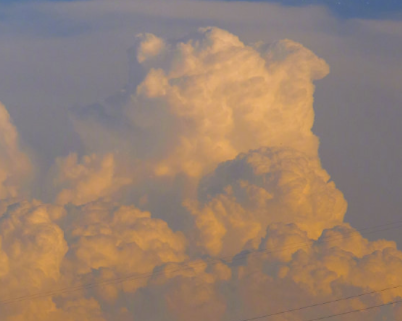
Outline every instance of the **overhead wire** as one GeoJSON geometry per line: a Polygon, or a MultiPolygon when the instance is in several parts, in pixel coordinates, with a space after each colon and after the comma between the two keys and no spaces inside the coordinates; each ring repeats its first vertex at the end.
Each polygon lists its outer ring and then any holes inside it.
{"type": "MultiPolygon", "coordinates": [[[[377,290],[366,292],[351,296],[336,299],[319,303],[314,304],[290,309],[268,314],[258,316],[240,320],[238,321],[251,321],[277,316],[288,313],[296,312],[308,309],[326,305],[333,303],[337,303],[343,301],[345,301],[361,297],[374,294],[392,290],[402,288],[402,284],[398,285],[389,287],[377,290]]],[[[384,304],[385,305],[390,305],[390,304],[402,302],[402,301],[395,301],[390,303],[384,304]]],[[[310,321],[320,320],[322,319],[315,319],[311,320],[305,320],[310,321]]],[[[379,305],[374,307],[379,307],[383,305],[379,305]]],[[[350,311],[347,313],[351,313],[354,311],[350,311]]],[[[332,316],[337,316],[336,314],[332,316]]]]}
{"type": "Polygon", "coordinates": [[[397,300],[395,301],[386,303],[378,305],[366,307],[367,308],[358,309],[344,312],[330,315],[325,316],[312,319],[304,320],[305,321],[316,321],[323,320],[340,316],[348,315],[349,314],[362,312],[373,309],[391,305],[395,304],[399,304],[402,303],[402,300],[397,300]]]}

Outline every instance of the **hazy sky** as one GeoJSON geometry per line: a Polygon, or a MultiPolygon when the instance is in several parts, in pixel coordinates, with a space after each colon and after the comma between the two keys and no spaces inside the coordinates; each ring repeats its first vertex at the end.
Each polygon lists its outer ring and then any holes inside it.
{"type": "Polygon", "coordinates": [[[389,0],[387,1],[377,0],[304,0],[262,0],[262,2],[266,2],[277,3],[288,6],[305,6],[318,5],[327,7],[331,12],[341,18],[359,18],[382,19],[393,16],[395,18],[401,16],[402,3],[397,0],[389,0]]]}
{"type": "MultiPolygon", "coordinates": [[[[337,15],[342,18],[359,18],[382,19],[392,17],[394,18],[401,17],[402,3],[397,0],[352,0],[354,1],[348,0],[255,0],[259,2],[277,3],[286,6],[297,6],[297,7],[318,5],[327,7],[332,13],[337,15]]],[[[32,2],[27,0],[1,0],[0,3],[8,4],[12,4],[24,2],[32,2]]],[[[72,2],[76,0],[48,0],[48,2],[72,2]]]]}
{"type": "MultiPolygon", "coordinates": [[[[0,306],[0,316],[5,320],[203,320],[238,320],[401,284],[402,255],[395,247],[401,248],[402,134],[402,2],[389,0],[377,1],[300,1],[90,0],[86,1],[0,1],[0,103],[0,207],[0,279],[6,285],[0,289],[0,300],[135,274],[153,274],[145,283],[106,286],[104,290],[81,290],[70,295],[57,294],[22,305],[0,306]],[[259,259],[248,258],[238,264],[210,262],[210,258],[231,257],[248,250],[290,248],[290,254],[269,254],[259,259]],[[196,266],[190,272],[171,273],[168,269],[191,259],[196,266]],[[352,229],[370,228],[351,238],[352,229]],[[331,241],[340,237],[347,238],[342,242],[331,241]]],[[[277,320],[304,320],[398,300],[402,291],[389,293],[286,317],[277,320]]],[[[397,305],[368,314],[358,314],[354,320],[397,320],[402,311],[397,305]]]]}

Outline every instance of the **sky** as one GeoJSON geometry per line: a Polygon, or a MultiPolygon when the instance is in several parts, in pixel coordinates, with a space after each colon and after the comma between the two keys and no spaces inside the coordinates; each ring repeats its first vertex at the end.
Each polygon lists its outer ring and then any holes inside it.
{"type": "Polygon", "coordinates": [[[384,1],[380,0],[268,0],[264,0],[267,2],[278,3],[287,6],[305,6],[318,5],[327,7],[331,12],[341,18],[347,19],[354,18],[363,18],[376,19],[388,17],[399,18],[401,17],[402,3],[397,0],[388,0],[384,1]]]}
{"type": "Polygon", "coordinates": [[[303,1],[92,0],[84,1],[0,1],[0,316],[3,321],[216,320],[239,321],[275,313],[280,321],[307,321],[344,313],[338,320],[397,320],[402,318],[402,305],[395,303],[402,297],[401,175],[402,39],[401,4],[395,1],[303,1]]]}
{"type": "MultiPolygon", "coordinates": [[[[334,14],[341,18],[347,19],[354,18],[366,18],[373,19],[396,18],[401,19],[402,3],[398,0],[322,0],[254,0],[258,2],[277,3],[286,6],[294,6],[298,7],[305,6],[313,6],[315,5],[324,6],[334,14]]],[[[21,2],[26,2],[29,0],[1,0],[0,3],[9,4],[13,4],[21,2]]],[[[81,0],[48,0],[48,2],[68,2],[79,1],[81,0]]],[[[230,2],[235,0],[226,0],[230,2]]],[[[254,1],[252,0],[246,0],[249,1],[254,1]]]]}

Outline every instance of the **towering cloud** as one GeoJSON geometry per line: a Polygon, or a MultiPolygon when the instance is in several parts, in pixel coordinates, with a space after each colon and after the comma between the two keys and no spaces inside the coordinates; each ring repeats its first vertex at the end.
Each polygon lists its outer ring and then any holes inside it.
{"type": "Polygon", "coordinates": [[[312,156],[317,156],[318,139],[311,132],[314,118],[313,105],[313,80],[323,78],[328,72],[327,64],[301,45],[287,39],[267,47],[262,45],[250,46],[244,44],[234,35],[216,28],[204,28],[187,41],[170,44],[150,34],[140,35],[135,56],[146,73],[145,79],[135,88],[119,94],[102,103],[80,111],[76,118],[77,127],[88,147],[97,151],[105,148],[129,154],[140,162],[140,166],[148,168],[152,174],[159,176],[170,176],[182,173],[191,177],[198,177],[213,170],[218,163],[235,158],[239,153],[265,146],[288,146],[312,156]]]}
{"type": "MultiPolygon", "coordinates": [[[[29,165],[28,159],[19,149],[17,133],[4,107],[0,105],[0,198],[0,314],[3,321],[70,321],[153,320],[157,321],[190,320],[240,320],[372,291],[401,284],[402,255],[393,242],[382,240],[371,242],[343,221],[347,206],[345,199],[321,165],[318,153],[318,139],[311,131],[314,119],[313,103],[314,81],[323,77],[330,71],[326,63],[300,44],[287,39],[271,45],[260,44],[245,45],[238,37],[220,29],[210,27],[200,29],[182,41],[170,42],[151,34],[138,35],[136,47],[130,51],[130,64],[139,64],[145,76],[139,81],[135,72],[139,66],[130,66],[132,73],[130,82],[125,89],[102,102],[74,111],[74,123],[86,149],[83,158],[74,153],[56,159],[45,181],[54,205],[37,200],[17,200],[18,192],[29,165]]],[[[402,297],[402,286],[393,289],[300,311],[277,314],[278,320],[299,321],[392,302],[402,297]]],[[[391,306],[355,315],[354,320],[376,321],[401,319],[402,309],[391,306]]]]}

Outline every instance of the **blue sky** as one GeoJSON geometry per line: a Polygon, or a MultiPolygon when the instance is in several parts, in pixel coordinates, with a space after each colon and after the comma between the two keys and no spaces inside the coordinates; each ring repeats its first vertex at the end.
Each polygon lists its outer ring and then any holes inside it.
{"type": "Polygon", "coordinates": [[[292,6],[322,5],[328,7],[330,11],[343,18],[382,18],[385,16],[393,16],[400,17],[402,12],[402,1],[398,0],[255,0],[260,1],[279,3],[283,5],[292,6]]]}
{"type": "MultiPolygon", "coordinates": [[[[325,6],[333,13],[339,17],[344,18],[366,18],[377,19],[386,17],[389,18],[402,18],[402,0],[244,0],[247,1],[248,1],[279,3],[286,6],[298,6],[321,5],[325,6]]],[[[0,0],[0,4],[9,4],[19,2],[27,2],[27,0],[0,0]]],[[[72,1],[84,1],[82,0],[46,0],[49,2],[72,1]]],[[[225,0],[228,1],[237,1],[235,0],[225,0]]]]}

